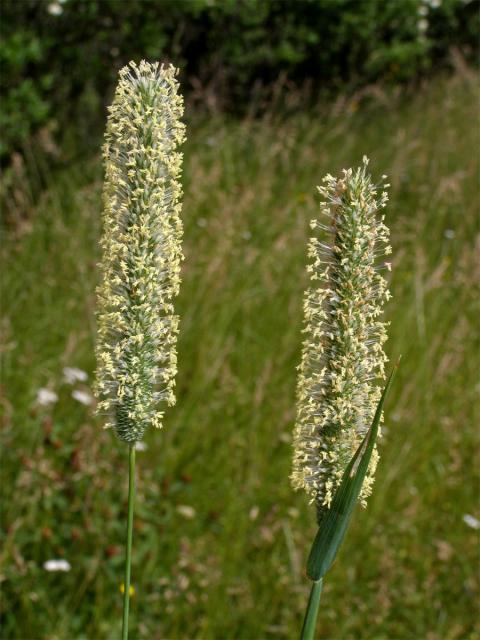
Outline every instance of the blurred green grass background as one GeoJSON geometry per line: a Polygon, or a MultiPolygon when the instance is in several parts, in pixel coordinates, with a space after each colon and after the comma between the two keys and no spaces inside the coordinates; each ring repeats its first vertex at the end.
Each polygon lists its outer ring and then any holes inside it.
{"type": "MultiPolygon", "coordinates": [[[[451,640],[480,637],[476,623],[478,589],[478,532],[463,520],[466,513],[478,517],[478,476],[473,457],[478,445],[474,395],[478,388],[478,194],[478,79],[466,72],[456,77],[436,79],[414,97],[381,97],[359,110],[353,100],[284,120],[273,116],[239,122],[220,117],[190,126],[185,152],[184,191],[185,255],[182,290],[177,307],[181,317],[177,406],[167,412],[164,430],[146,434],[146,451],[138,453],[138,482],[133,561],[132,638],[260,639],[297,637],[309,588],[303,569],[315,530],[315,514],[302,493],[294,494],[289,482],[297,364],[299,360],[308,222],[319,211],[315,187],[326,172],[335,173],[369,155],[374,177],[387,172],[391,186],[387,217],[393,244],[392,300],[386,310],[391,326],[387,349],[392,360],[402,353],[403,359],[388,405],[376,485],[367,509],[358,510],[339,557],[326,580],[319,623],[319,638],[451,640]]],[[[97,157],[51,175],[39,159],[35,170],[48,187],[33,205],[26,182],[13,207],[3,244],[3,414],[2,638],[59,640],[116,638],[120,634],[128,450],[93,417],[93,409],[72,398],[73,389],[90,393],[93,368],[94,314],[101,204],[101,165],[97,157]],[[87,383],[66,384],[61,370],[68,366],[79,367],[90,374],[87,383]],[[68,573],[48,573],[42,564],[50,558],[65,558],[72,566],[68,573]],[[56,392],[59,401],[43,407],[36,400],[41,387],[56,392]]]]}

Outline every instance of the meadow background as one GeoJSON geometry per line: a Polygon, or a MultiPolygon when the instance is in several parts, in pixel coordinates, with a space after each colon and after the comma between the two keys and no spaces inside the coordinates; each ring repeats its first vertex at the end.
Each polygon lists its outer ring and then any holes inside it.
{"type": "MultiPolygon", "coordinates": [[[[99,151],[106,110],[120,59],[108,67],[108,83],[91,68],[91,82],[85,83],[78,69],[64,82],[53,60],[81,60],[83,18],[92,30],[102,11],[124,12],[125,60],[170,58],[175,44],[186,70],[181,78],[187,97],[183,219],[185,226],[183,282],[177,308],[181,317],[177,406],[167,412],[164,430],[146,432],[145,449],[137,454],[138,478],[133,561],[132,638],[249,640],[297,637],[310,587],[303,570],[315,529],[314,513],[304,495],[290,488],[291,438],[295,414],[296,365],[299,361],[308,223],[318,212],[317,185],[325,173],[356,165],[367,153],[374,177],[387,172],[391,186],[387,217],[393,244],[388,352],[392,360],[404,356],[388,403],[375,490],[367,509],[358,509],[339,557],[326,580],[319,621],[319,637],[333,639],[418,640],[472,640],[480,637],[478,625],[478,389],[479,177],[478,74],[469,62],[472,52],[461,28],[477,3],[396,1],[385,3],[398,26],[414,24],[425,52],[374,78],[356,65],[346,40],[328,50],[350,72],[342,78],[314,56],[315,48],[291,46],[305,53],[302,64],[291,62],[291,77],[273,78],[276,59],[247,34],[278,22],[280,40],[290,41],[288,24],[301,42],[298,5],[333,12],[331,2],[282,3],[271,3],[262,23],[260,3],[206,2],[29,2],[3,4],[6,50],[18,62],[15,73],[4,65],[5,96],[25,82],[24,99],[5,100],[2,199],[2,421],[1,638],[23,640],[102,640],[120,636],[127,483],[127,449],[95,417],[91,394],[102,173],[99,151]],[[241,9],[247,16],[235,33],[240,54],[249,48],[272,62],[268,69],[255,67],[255,52],[245,62],[241,97],[230,94],[227,83],[199,89],[210,50],[193,65],[181,35],[203,29],[212,43],[221,41],[219,22],[241,9]],[[156,10],[172,14],[186,6],[185,27],[174,43],[169,31],[162,41],[155,30],[131,43],[132,27],[156,10]],[[78,12],[74,44],[53,19],[78,12]],[[75,83],[85,109],[80,119],[68,108],[69,82],[75,83]],[[47,572],[45,561],[63,558],[72,565],[69,572],[47,572]],[[31,120],[32,90],[49,108],[31,120]],[[79,367],[89,378],[69,384],[64,368],[79,367]],[[44,12],[43,23],[35,27],[29,20],[32,11],[44,12]],[[42,76],[51,60],[51,86],[43,89],[42,76]],[[27,42],[39,55],[22,63],[27,42]],[[457,23],[441,22],[437,11],[458,17],[457,23]],[[13,117],[28,127],[12,135],[13,117]],[[249,95],[258,75],[265,90],[249,95]],[[11,39],[17,33],[18,57],[11,39]]],[[[358,7],[367,7],[374,21],[376,2],[339,2],[346,25],[370,24],[358,7]]],[[[377,59],[411,36],[391,39],[381,30],[371,48],[377,59]]],[[[111,24],[85,45],[84,55],[106,50],[100,37],[120,37],[111,24]]],[[[237,59],[222,51],[226,77],[237,59]]]]}

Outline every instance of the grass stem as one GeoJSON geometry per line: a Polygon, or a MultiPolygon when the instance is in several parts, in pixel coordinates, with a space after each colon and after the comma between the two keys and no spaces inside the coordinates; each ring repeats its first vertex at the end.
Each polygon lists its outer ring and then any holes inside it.
{"type": "Polygon", "coordinates": [[[135,443],[129,445],[129,478],[128,501],[127,533],[124,589],[123,612],[122,640],[128,640],[128,622],[129,612],[130,590],[131,566],[131,559],[133,532],[134,494],[135,496],[135,443]]]}
{"type": "Polygon", "coordinates": [[[319,581],[313,582],[308,603],[304,621],[301,633],[301,640],[313,640],[315,636],[315,630],[323,582],[321,578],[319,581]]]}

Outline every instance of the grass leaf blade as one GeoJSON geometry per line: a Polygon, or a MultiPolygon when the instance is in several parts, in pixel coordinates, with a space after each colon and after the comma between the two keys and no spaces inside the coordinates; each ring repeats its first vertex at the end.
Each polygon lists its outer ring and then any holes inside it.
{"type": "Polygon", "coordinates": [[[334,497],[330,508],[323,520],[315,538],[307,563],[307,574],[310,579],[317,581],[321,579],[331,566],[344,537],[361,489],[368,467],[375,442],[385,400],[392,383],[396,367],[392,371],[382,393],[371,425],[362,442],[355,453],[345,471],[340,485],[334,497]]]}

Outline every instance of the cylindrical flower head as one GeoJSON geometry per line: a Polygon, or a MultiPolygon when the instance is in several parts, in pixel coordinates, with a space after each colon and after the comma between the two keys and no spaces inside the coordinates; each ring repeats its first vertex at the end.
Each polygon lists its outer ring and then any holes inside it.
{"type": "MultiPolygon", "coordinates": [[[[385,190],[379,195],[367,172],[368,159],[364,158],[363,165],[356,170],[345,170],[339,180],[327,174],[318,190],[324,199],[321,205],[322,220],[312,220],[311,228],[330,235],[331,240],[325,243],[317,237],[311,238],[308,246],[310,285],[304,298],[305,334],[301,363],[299,367],[297,420],[294,435],[294,453],[292,481],[295,488],[304,488],[316,503],[320,514],[329,506],[346,467],[371,424],[381,390],[374,382],[385,377],[384,368],[387,359],[382,346],[386,339],[385,323],[380,320],[383,304],[390,296],[385,278],[380,273],[381,268],[390,268],[389,263],[379,263],[380,255],[392,253],[388,244],[389,232],[380,211],[388,202],[385,190]]],[[[363,503],[370,493],[378,455],[374,450],[360,496],[363,503]]]]}
{"type": "Polygon", "coordinates": [[[138,66],[132,62],[120,71],[120,79],[109,113],[104,150],[105,173],[102,251],[102,280],[98,290],[98,320],[96,388],[99,412],[109,415],[107,426],[115,429],[119,438],[130,443],[139,440],[148,426],[162,427],[163,414],[158,408],[161,402],[171,405],[175,404],[176,344],[179,318],[174,314],[173,298],[178,294],[180,279],[182,224],[180,218],[182,192],[180,182],[182,155],[176,149],[184,141],[183,104],[174,66],[165,67],[143,61],[138,66]]]}

